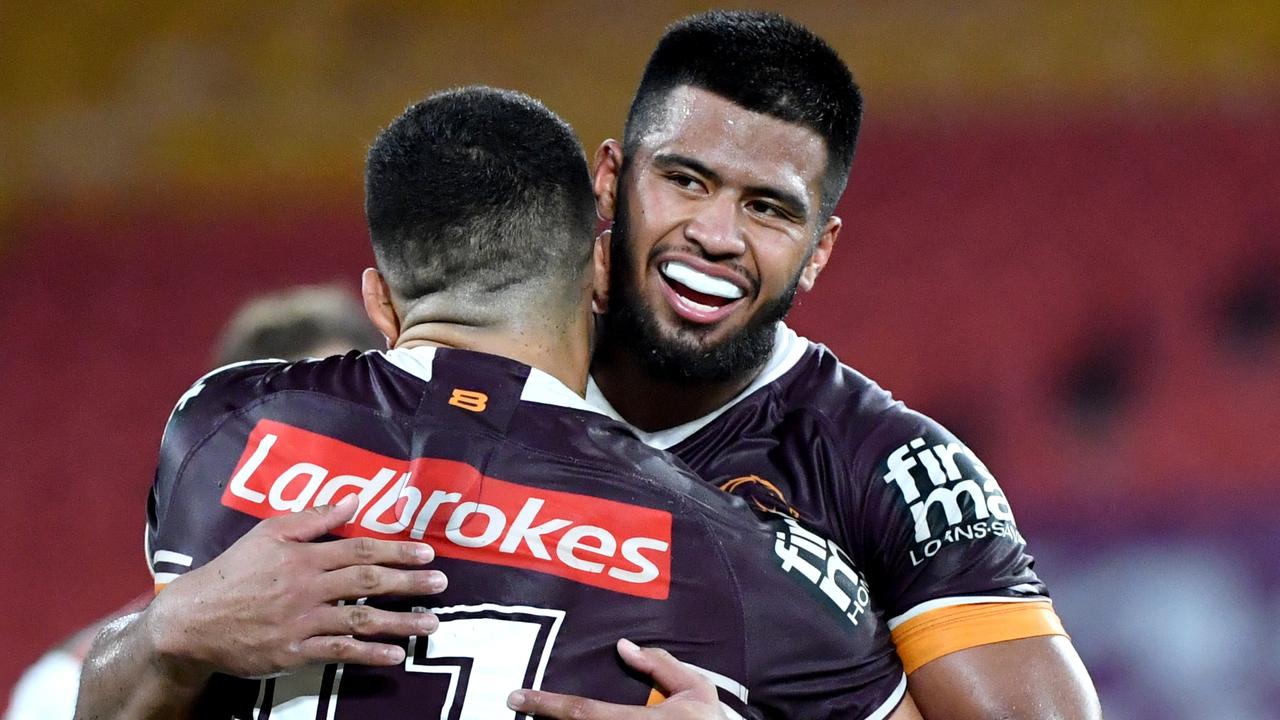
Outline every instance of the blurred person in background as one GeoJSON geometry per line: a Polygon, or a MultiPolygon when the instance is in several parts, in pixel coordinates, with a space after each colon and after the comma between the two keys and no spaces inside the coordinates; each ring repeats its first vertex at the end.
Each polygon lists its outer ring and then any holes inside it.
{"type": "Polygon", "coordinates": [[[249,301],[231,318],[218,342],[214,367],[250,360],[272,358],[290,361],[331,356],[355,350],[381,349],[387,343],[370,322],[357,298],[340,285],[303,286],[263,295],[249,301]]]}
{"type": "MultiPolygon", "coordinates": [[[[369,321],[356,297],[341,285],[298,286],[251,298],[235,312],[220,334],[212,364],[216,367],[265,358],[292,360],[341,354],[349,351],[382,348],[386,342],[369,321]]],[[[83,660],[95,636],[111,619],[142,610],[155,593],[148,591],[120,609],[78,631],[69,639],[43,656],[28,669],[13,690],[4,720],[68,720],[73,717],[83,660]]]]}

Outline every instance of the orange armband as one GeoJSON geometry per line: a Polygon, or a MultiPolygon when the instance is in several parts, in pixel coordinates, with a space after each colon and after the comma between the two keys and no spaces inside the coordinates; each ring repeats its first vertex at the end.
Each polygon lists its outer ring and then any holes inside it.
{"type": "Polygon", "coordinates": [[[1045,635],[1067,635],[1050,602],[1045,601],[993,602],[953,605],[928,611],[899,624],[891,632],[905,671],[910,673],[933,660],[957,651],[992,643],[1045,635]]]}

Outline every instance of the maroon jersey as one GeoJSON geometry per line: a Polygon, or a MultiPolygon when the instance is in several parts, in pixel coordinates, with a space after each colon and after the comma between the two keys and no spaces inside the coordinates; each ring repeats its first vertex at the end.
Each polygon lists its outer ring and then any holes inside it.
{"type": "Polygon", "coordinates": [[[217,676],[201,703],[203,717],[311,718],[437,717],[447,720],[514,716],[503,704],[509,691],[528,686],[629,704],[645,704],[652,687],[620,664],[613,647],[618,636],[667,649],[714,681],[730,716],[884,718],[904,694],[905,677],[861,572],[838,545],[789,517],[758,518],[743,502],[706,485],[544,373],[496,356],[448,349],[416,348],[292,363],[261,362],[231,366],[203,378],[182,398],[166,430],[149,508],[148,550],[158,585],[213,559],[262,518],[358,496],[358,514],[335,535],[424,540],[437,550],[436,566],[451,579],[446,593],[431,597],[370,598],[370,606],[434,611],[442,621],[436,634],[406,640],[406,662],[396,669],[334,665],[262,682],[217,676]]]}
{"type": "MultiPolygon", "coordinates": [[[[1047,601],[1047,591],[1033,571],[1033,565],[1002,489],[979,458],[935,421],[909,409],[863,375],[843,364],[825,347],[807,341],[780,323],[772,355],[762,374],[736,398],[707,416],[668,430],[637,434],[651,446],[672,451],[709,483],[751,498],[756,505],[792,512],[846,549],[857,567],[865,572],[875,600],[886,612],[891,629],[932,609],[965,604],[1047,601]]],[[[620,418],[592,382],[587,399],[616,418],[620,418]]]]}

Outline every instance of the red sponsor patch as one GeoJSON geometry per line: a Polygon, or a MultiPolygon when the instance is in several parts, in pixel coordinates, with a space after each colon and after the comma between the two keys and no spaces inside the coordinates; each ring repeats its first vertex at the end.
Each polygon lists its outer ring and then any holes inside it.
{"type": "Polygon", "coordinates": [[[353,520],[336,533],[345,537],[364,536],[388,539],[413,539],[431,543],[439,556],[535,570],[622,593],[657,599],[668,597],[670,574],[671,514],[663,511],[589,496],[539,489],[485,476],[468,464],[435,458],[400,459],[380,455],[329,437],[270,420],[258,421],[221,499],[224,505],[262,519],[335,502],[348,495],[357,495],[359,508],[353,520]]]}

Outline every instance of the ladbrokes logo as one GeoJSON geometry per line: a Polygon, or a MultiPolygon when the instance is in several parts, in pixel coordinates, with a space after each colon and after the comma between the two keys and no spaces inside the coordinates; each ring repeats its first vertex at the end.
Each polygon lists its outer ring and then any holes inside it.
{"type": "Polygon", "coordinates": [[[623,593],[657,599],[669,596],[671,521],[670,513],[588,496],[537,489],[481,475],[476,469],[459,462],[428,458],[404,460],[376,454],[338,440],[270,420],[259,421],[222,496],[223,505],[262,518],[333,503],[351,493],[358,496],[358,513],[337,535],[422,540],[431,543],[439,556],[534,570],[623,593]]]}
{"type": "Polygon", "coordinates": [[[914,539],[918,547],[910,553],[915,566],[944,546],[960,540],[982,539],[989,536],[1006,537],[1021,541],[1010,507],[1004,494],[984,464],[964,444],[957,442],[928,442],[922,436],[900,446],[891,453],[883,465],[883,481],[897,488],[908,507],[914,523],[914,539]]]}

